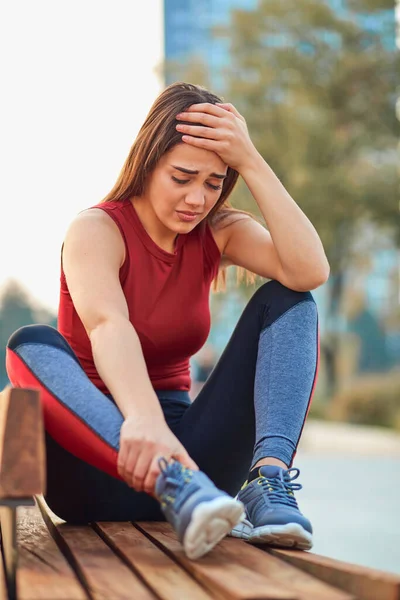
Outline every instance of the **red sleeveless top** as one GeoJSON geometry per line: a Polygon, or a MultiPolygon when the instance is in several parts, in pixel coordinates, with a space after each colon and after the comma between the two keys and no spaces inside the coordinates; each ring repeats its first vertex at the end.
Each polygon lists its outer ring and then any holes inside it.
{"type": "MultiPolygon", "coordinates": [[[[129,318],[139,337],[151,382],[155,390],[191,390],[190,359],[204,344],[210,331],[210,316],[209,299],[211,282],[217,275],[221,256],[208,224],[204,220],[189,233],[178,236],[173,254],[164,251],[150,237],[141,223],[133,205],[130,201],[113,201],[92,206],[104,210],[118,226],[125,244],[126,256],[119,275],[129,310],[129,318]]],[[[90,342],[82,323],[75,310],[61,263],[60,294],[58,317],[58,329],[72,347],[82,367],[92,382],[104,393],[109,394],[94,365],[90,342]]]]}

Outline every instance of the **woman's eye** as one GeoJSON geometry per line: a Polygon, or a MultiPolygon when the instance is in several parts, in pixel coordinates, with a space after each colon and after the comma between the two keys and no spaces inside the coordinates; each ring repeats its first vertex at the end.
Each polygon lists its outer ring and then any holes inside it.
{"type": "Polygon", "coordinates": [[[188,180],[182,180],[177,178],[173,176],[172,175],[172,180],[176,182],[176,183],[183,184],[187,183],[190,181],[188,180]]]}
{"type": "MultiPolygon", "coordinates": [[[[191,180],[182,180],[177,178],[173,176],[171,176],[173,181],[179,184],[185,184],[189,182],[191,180]]],[[[214,185],[208,182],[207,181],[207,185],[212,189],[216,191],[217,191],[222,189],[222,185],[214,185]]]]}

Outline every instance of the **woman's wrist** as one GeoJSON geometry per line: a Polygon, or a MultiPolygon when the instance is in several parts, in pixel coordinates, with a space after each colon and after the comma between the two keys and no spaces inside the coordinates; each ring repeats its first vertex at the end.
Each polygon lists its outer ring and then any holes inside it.
{"type": "Polygon", "coordinates": [[[156,425],[162,424],[166,424],[165,418],[160,406],[155,409],[147,410],[141,410],[136,407],[131,410],[127,411],[124,415],[124,421],[130,420],[134,421],[140,424],[146,424],[150,423],[156,425]]]}
{"type": "Polygon", "coordinates": [[[270,169],[261,154],[256,150],[247,156],[246,162],[241,165],[239,172],[243,179],[246,180],[246,178],[257,172],[262,168],[268,167],[270,169]]]}

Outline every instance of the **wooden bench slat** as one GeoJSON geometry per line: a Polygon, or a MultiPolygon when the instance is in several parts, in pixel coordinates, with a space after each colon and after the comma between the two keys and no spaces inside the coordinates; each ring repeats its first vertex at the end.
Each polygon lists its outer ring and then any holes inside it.
{"type": "Polygon", "coordinates": [[[187,600],[209,600],[210,596],[187,572],[130,523],[102,522],[96,524],[96,527],[112,546],[120,553],[155,591],[162,600],[174,600],[178,597],[187,600]]]}
{"type": "Polygon", "coordinates": [[[282,559],[322,580],[335,585],[354,594],[361,600],[400,600],[400,576],[382,571],[353,564],[311,553],[300,553],[288,550],[268,549],[269,552],[282,559]]]}
{"type": "Polygon", "coordinates": [[[75,526],[66,524],[50,511],[42,497],[39,501],[43,517],[50,532],[60,546],[82,581],[84,581],[90,593],[91,599],[96,600],[147,600],[156,600],[156,597],[144,584],[115,554],[90,526],[75,526]]]}
{"type": "Polygon", "coordinates": [[[286,586],[271,580],[266,576],[243,565],[242,558],[246,546],[245,542],[238,544],[236,553],[227,555],[221,543],[208,554],[200,559],[193,561],[187,558],[174,532],[168,523],[152,522],[141,522],[134,525],[143,531],[169,551],[175,558],[182,565],[200,582],[219,598],[223,599],[238,600],[299,600],[299,596],[295,593],[290,591],[290,582],[286,582],[286,586]]]}
{"type": "MultiPolygon", "coordinates": [[[[301,600],[355,600],[354,594],[338,589],[334,584],[330,585],[302,570],[294,567],[272,555],[262,551],[260,547],[248,544],[237,539],[231,538],[226,538],[220,543],[228,559],[234,560],[235,556],[240,555],[240,559],[242,564],[253,570],[263,574],[278,584],[286,584],[297,596],[301,600]],[[267,562],[264,557],[268,557],[267,562]]],[[[301,551],[297,551],[298,554],[305,554],[301,551]]]]}
{"type": "MultiPolygon", "coordinates": [[[[2,557],[0,553],[0,600],[7,600],[7,595],[6,582],[3,564],[2,557]]],[[[0,551],[1,549],[1,539],[0,541],[0,551]]]]}
{"type": "Polygon", "coordinates": [[[78,581],[73,571],[50,535],[44,523],[37,505],[32,507],[18,507],[17,512],[17,537],[19,552],[17,575],[17,582],[18,600],[87,600],[88,596],[78,581]]]}
{"type": "Polygon", "coordinates": [[[42,409],[38,390],[6,387],[0,394],[0,498],[12,498],[27,497],[43,493],[45,484],[45,445],[42,409]]]}

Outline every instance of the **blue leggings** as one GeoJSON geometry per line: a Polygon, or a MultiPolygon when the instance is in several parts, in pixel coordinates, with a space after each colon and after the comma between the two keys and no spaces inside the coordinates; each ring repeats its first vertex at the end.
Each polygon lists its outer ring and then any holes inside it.
{"type": "MultiPolygon", "coordinates": [[[[319,359],[318,315],[315,302],[310,292],[294,292],[274,280],[261,286],[249,301],[220,359],[196,399],[191,403],[186,391],[157,391],[168,425],[203,471],[222,489],[233,495],[237,494],[251,467],[262,457],[273,456],[292,466],[316,384],[319,359]]],[[[46,500],[51,509],[61,518],[71,523],[86,523],[92,521],[165,520],[157,501],[143,492],[138,493],[118,477],[116,466],[119,444],[119,435],[123,417],[113,399],[102,394],[86,376],[70,346],[56,329],[43,325],[31,325],[17,330],[8,342],[6,363],[9,379],[14,386],[39,388],[41,394],[46,428],[47,482],[46,500]]]]}

